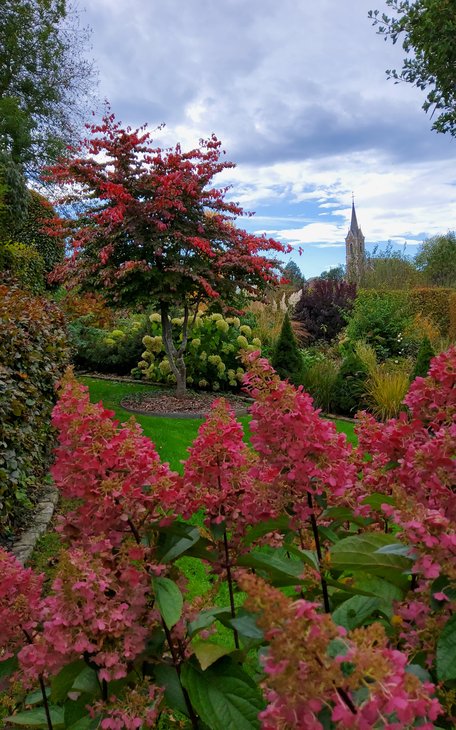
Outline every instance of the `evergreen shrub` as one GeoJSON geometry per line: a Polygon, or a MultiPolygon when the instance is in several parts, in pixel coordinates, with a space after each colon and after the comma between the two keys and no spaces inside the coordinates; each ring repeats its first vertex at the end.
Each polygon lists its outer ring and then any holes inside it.
{"type": "Polygon", "coordinates": [[[336,413],[348,416],[352,416],[358,411],[365,407],[365,395],[366,381],[368,377],[368,369],[366,365],[355,352],[349,352],[342,363],[336,378],[334,386],[334,409],[336,413]]]}
{"type": "Polygon", "coordinates": [[[410,327],[413,317],[407,305],[406,293],[398,291],[382,293],[364,290],[357,297],[346,328],[346,335],[350,343],[354,344],[361,340],[374,348],[378,358],[382,360],[407,354],[414,345],[413,340],[406,340],[405,333],[410,327]]]}
{"type": "Polygon", "coordinates": [[[288,313],[285,313],[281,331],[274,349],[271,361],[272,365],[281,378],[289,380],[292,384],[297,385],[302,384],[303,370],[303,363],[302,358],[290,321],[288,313]]]}
{"type": "Polygon", "coordinates": [[[411,380],[413,380],[417,377],[427,377],[431,361],[435,354],[430,341],[428,337],[424,337],[422,341],[418,353],[415,367],[411,376],[411,380]]]}
{"type": "Polygon", "coordinates": [[[24,508],[30,507],[45,476],[52,452],[53,441],[50,423],[51,412],[55,401],[55,385],[68,363],[68,350],[63,316],[57,306],[43,297],[34,297],[16,287],[0,284],[0,531],[3,535],[22,519],[24,508]]]}

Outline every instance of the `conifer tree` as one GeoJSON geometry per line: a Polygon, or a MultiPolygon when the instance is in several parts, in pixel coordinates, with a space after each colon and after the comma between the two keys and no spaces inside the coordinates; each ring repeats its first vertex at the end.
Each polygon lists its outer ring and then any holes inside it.
{"type": "Polygon", "coordinates": [[[279,337],[275,346],[271,361],[272,365],[282,379],[286,379],[295,385],[302,384],[302,376],[303,366],[302,359],[294,333],[291,324],[288,313],[286,313],[284,319],[279,337]]]}

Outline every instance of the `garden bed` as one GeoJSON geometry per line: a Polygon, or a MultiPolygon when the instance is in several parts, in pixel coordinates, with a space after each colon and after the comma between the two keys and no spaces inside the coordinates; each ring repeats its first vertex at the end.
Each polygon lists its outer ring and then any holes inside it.
{"type": "Polygon", "coordinates": [[[126,410],[135,413],[173,418],[203,418],[210,410],[213,403],[221,397],[226,399],[237,415],[246,415],[248,407],[252,401],[244,397],[228,393],[219,394],[204,392],[188,392],[182,397],[178,397],[172,392],[159,391],[155,393],[137,393],[129,395],[121,400],[120,405],[126,410]]]}

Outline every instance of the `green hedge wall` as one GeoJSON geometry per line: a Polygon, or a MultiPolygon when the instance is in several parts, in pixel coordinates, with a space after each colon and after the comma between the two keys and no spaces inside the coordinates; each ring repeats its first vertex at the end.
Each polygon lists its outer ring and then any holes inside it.
{"type": "Polygon", "coordinates": [[[456,319],[456,313],[453,311],[456,306],[454,296],[456,291],[450,288],[430,287],[424,287],[407,290],[389,290],[385,291],[367,290],[358,290],[357,299],[366,299],[382,297],[383,295],[397,302],[397,306],[406,310],[408,314],[413,315],[420,313],[431,318],[441,331],[442,335],[446,336],[451,335],[452,321],[456,319]]]}
{"type": "Polygon", "coordinates": [[[46,473],[53,446],[50,418],[55,399],[55,383],[63,373],[69,358],[63,315],[58,308],[44,297],[36,297],[14,286],[0,285],[0,534],[5,535],[16,527],[24,518],[24,514],[33,504],[46,473]]]}

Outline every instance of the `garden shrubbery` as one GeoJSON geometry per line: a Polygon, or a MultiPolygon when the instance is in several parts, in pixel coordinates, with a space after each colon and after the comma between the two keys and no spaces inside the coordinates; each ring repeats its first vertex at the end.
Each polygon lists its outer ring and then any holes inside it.
{"type": "MultiPolygon", "coordinates": [[[[188,386],[199,389],[218,390],[238,389],[244,373],[239,357],[242,352],[261,349],[261,341],[253,336],[251,327],[247,323],[243,325],[238,317],[224,317],[219,313],[197,315],[190,331],[185,357],[188,386]]],[[[161,319],[158,313],[150,315],[151,333],[143,339],[144,349],[138,368],[143,375],[154,382],[173,384],[175,380],[169,361],[165,353],[161,332],[161,319]]],[[[171,321],[179,333],[182,323],[181,318],[177,317],[171,321]]]]}
{"type": "Polygon", "coordinates": [[[254,353],[246,356],[244,385],[253,398],[250,446],[245,443],[242,429],[224,399],[217,400],[193,444],[181,476],[171,471],[133,421],[119,426],[101,404],[91,404],[86,389],[66,377],[53,417],[60,440],[52,475],[63,496],[75,500],[73,511],[62,518],[60,526],[63,544],[52,583],[43,592],[43,579],[0,549],[0,669],[3,677],[11,675],[15,691],[5,723],[43,728],[166,728],[174,726],[227,730],[227,717],[238,730],[389,728],[397,730],[452,728],[456,709],[454,690],[456,658],[456,517],[453,488],[456,475],[454,447],[456,347],[432,360],[429,377],[411,384],[403,417],[382,424],[366,414],[357,430],[359,445],[352,448],[331,422],[320,419],[308,395],[279,379],[267,361],[254,353]],[[182,571],[182,557],[196,569],[207,570],[214,583],[204,596],[191,597],[182,571]]]}
{"type": "Polygon", "coordinates": [[[29,290],[35,293],[40,293],[44,291],[45,287],[45,280],[44,276],[45,270],[44,262],[38,251],[34,248],[21,243],[10,241],[0,241],[0,282],[8,282],[11,280],[16,280],[20,286],[29,290]]]}
{"type": "Polygon", "coordinates": [[[115,320],[109,330],[95,325],[100,319],[100,313],[97,307],[94,314],[88,314],[77,318],[70,322],[68,326],[70,341],[73,352],[73,361],[77,368],[104,373],[127,375],[136,367],[143,348],[142,341],[150,329],[147,315],[132,315],[115,320]]]}
{"type": "Polygon", "coordinates": [[[53,445],[50,422],[51,411],[55,401],[55,386],[68,362],[68,350],[63,315],[56,306],[43,297],[32,297],[29,293],[12,286],[0,285],[0,531],[5,532],[18,521],[24,508],[30,506],[46,474],[53,445]]]}
{"type": "Polygon", "coordinates": [[[355,351],[349,351],[343,360],[334,383],[333,399],[334,411],[339,414],[353,417],[355,413],[365,407],[366,381],[368,377],[368,368],[355,351]]]}
{"type": "Polygon", "coordinates": [[[319,279],[306,284],[303,288],[300,297],[294,310],[293,319],[299,322],[306,334],[307,343],[318,341],[331,342],[346,325],[346,316],[352,309],[356,294],[356,286],[343,281],[337,281],[329,279],[319,279]]]}
{"type": "Polygon", "coordinates": [[[294,333],[292,329],[288,313],[285,313],[283,324],[272,355],[271,362],[273,367],[282,379],[287,379],[295,385],[301,385],[303,376],[303,362],[294,333]]]}

